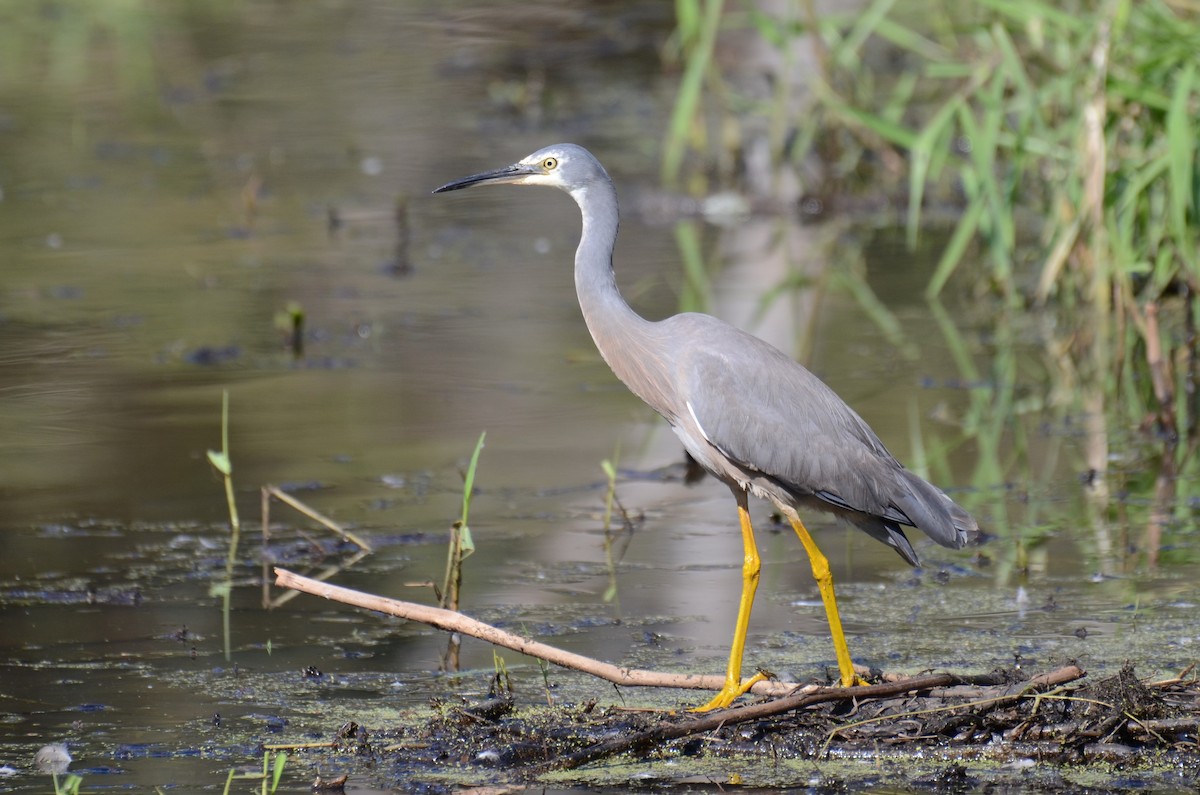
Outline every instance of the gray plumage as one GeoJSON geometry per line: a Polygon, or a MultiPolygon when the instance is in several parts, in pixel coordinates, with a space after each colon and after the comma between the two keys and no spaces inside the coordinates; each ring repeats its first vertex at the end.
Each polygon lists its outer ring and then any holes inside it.
{"type": "Polygon", "coordinates": [[[815,508],[839,515],[897,551],[911,565],[918,559],[902,527],[918,527],[944,547],[960,548],[978,532],[974,519],[940,490],[903,468],[864,421],[816,376],[772,346],[713,317],[688,312],[653,323],[636,314],[620,296],[611,266],[618,224],[616,191],[601,164],[582,147],[561,143],[538,151],[515,164],[444,185],[436,193],[489,183],[545,185],[567,191],[580,207],[583,223],[575,260],[576,292],[587,326],[601,354],[620,380],[668,421],[688,451],[700,464],[729,486],[736,500],[743,542],[742,590],[724,684],[699,711],[724,708],[769,676],[762,670],[744,681],[741,674],[749,621],[762,567],[748,510],[748,493],[771,500],[789,521],[805,549],[825,608],[842,686],[864,683],[849,654],[828,562],[799,517],[799,509],[815,508]]]}
{"type": "Polygon", "coordinates": [[[919,561],[902,527],[917,527],[942,546],[959,549],[979,531],[972,517],[940,490],[901,466],[861,417],[810,371],[766,342],[710,316],[688,312],[653,323],[637,315],[622,298],[614,280],[611,257],[618,226],[616,191],[602,165],[586,150],[570,143],[543,148],[516,164],[445,185],[435,193],[491,182],[546,185],[568,191],[581,209],[583,226],[574,266],[577,293],[589,331],[606,361],[625,385],[668,421],[690,454],[744,502],[743,491],[768,499],[781,508],[814,508],[836,514],[897,551],[911,565],[919,561]]]}

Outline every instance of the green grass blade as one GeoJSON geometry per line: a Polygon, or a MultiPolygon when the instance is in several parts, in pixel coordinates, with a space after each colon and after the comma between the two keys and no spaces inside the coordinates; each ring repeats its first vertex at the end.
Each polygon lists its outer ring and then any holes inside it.
{"type": "Polygon", "coordinates": [[[866,40],[874,33],[876,28],[895,4],[896,0],[875,0],[869,7],[858,15],[853,26],[833,55],[833,59],[839,66],[850,69],[858,68],[860,59],[858,54],[866,40]]]}
{"type": "Polygon", "coordinates": [[[461,521],[465,529],[467,522],[476,471],[480,454],[484,446],[487,431],[483,431],[480,436],[475,447],[464,478],[463,499],[461,521]]]}
{"type": "Polygon", "coordinates": [[[916,141],[916,135],[910,130],[902,125],[883,117],[862,110],[846,102],[815,76],[813,80],[814,89],[820,93],[822,101],[827,108],[847,122],[865,128],[892,143],[910,150],[916,141]]]}
{"type": "Polygon", "coordinates": [[[699,0],[676,0],[675,4],[676,20],[676,28],[681,42],[690,41],[698,35],[701,16],[699,9],[699,0]]]}
{"type": "Polygon", "coordinates": [[[1170,167],[1170,155],[1163,155],[1147,162],[1139,167],[1128,181],[1116,206],[1119,215],[1131,215],[1137,212],[1141,203],[1150,201],[1145,195],[1153,183],[1159,179],[1170,167]]]}
{"type": "Polygon", "coordinates": [[[279,782],[283,773],[288,757],[286,752],[280,751],[275,755],[272,770],[272,776],[270,782],[270,792],[274,793],[278,787],[279,782]]]}
{"type": "Polygon", "coordinates": [[[1188,251],[1190,238],[1187,227],[1187,219],[1192,197],[1196,137],[1198,132],[1193,125],[1193,117],[1189,107],[1195,74],[1195,63],[1189,63],[1182,71],[1176,84],[1166,122],[1169,158],[1170,212],[1172,231],[1181,250],[1188,251]]]}
{"type": "Polygon", "coordinates": [[[1007,204],[1003,200],[997,177],[997,139],[1005,118],[1003,98],[1008,82],[1003,74],[998,71],[985,91],[980,94],[979,99],[982,105],[983,117],[977,131],[977,135],[972,138],[972,159],[975,164],[975,170],[986,198],[993,231],[993,253],[1000,258],[996,263],[998,267],[1004,268],[1008,265],[1004,260],[1014,244],[1015,234],[1011,223],[1012,215],[1007,204]]]}
{"type": "MultiPolygon", "coordinates": [[[[1001,15],[1010,18],[1016,25],[1027,26],[1036,21],[1047,23],[1068,32],[1083,33],[1094,23],[1093,17],[1085,14],[1073,14],[1068,11],[1060,10],[1050,3],[1040,2],[1031,3],[1008,0],[977,0],[978,4],[989,8],[1001,15]]],[[[1049,36],[1058,34],[1046,34],[1049,36]]]]}
{"type": "Polygon", "coordinates": [[[842,269],[838,269],[831,272],[833,276],[843,287],[849,291],[862,310],[883,334],[890,344],[897,348],[904,359],[915,359],[918,353],[915,345],[905,337],[901,324],[895,316],[878,297],[865,280],[858,273],[842,269]]]}
{"type": "Polygon", "coordinates": [[[967,343],[943,304],[936,299],[930,299],[928,303],[931,314],[937,324],[960,379],[968,384],[977,384],[983,379],[979,367],[967,343]]]}
{"type": "Polygon", "coordinates": [[[604,531],[608,532],[611,526],[611,522],[615,483],[617,478],[617,472],[613,463],[608,459],[601,460],[601,467],[607,479],[607,489],[605,503],[605,510],[603,520],[604,531]]]}
{"type": "Polygon", "coordinates": [[[963,257],[978,228],[984,209],[984,202],[977,200],[971,203],[959,222],[938,263],[925,292],[927,298],[932,299],[937,297],[963,257]]]}
{"type": "Polygon", "coordinates": [[[1018,52],[1015,44],[1004,27],[1000,25],[993,25],[990,31],[998,50],[1002,55],[1003,64],[1016,89],[1016,98],[1020,104],[1027,102],[1037,94],[1031,81],[1025,71],[1024,60],[1018,52]]]}
{"type": "Polygon", "coordinates": [[[909,72],[902,75],[897,79],[895,87],[880,111],[880,117],[894,124],[901,125],[906,112],[913,102],[913,97],[919,78],[915,73],[909,72]]]}
{"type": "Polygon", "coordinates": [[[913,142],[910,148],[911,156],[910,170],[909,199],[906,228],[907,241],[910,248],[915,247],[919,226],[925,186],[931,176],[934,153],[940,148],[940,144],[948,140],[953,130],[953,119],[962,102],[960,97],[956,96],[941,107],[913,142]]]}
{"type": "Polygon", "coordinates": [[[700,26],[700,34],[694,45],[686,51],[687,61],[670,121],[662,168],[662,177],[665,184],[672,187],[676,184],[689,137],[688,133],[699,108],[705,74],[710,63],[720,22],[723,5],[722,0],[706,0],[704,14],[700,26]]]}
{"type": "Polygon", "coordinates": [[[1109,93],[1146,106],[1157,111],[1165,112],[1169,110],[1171,106],[1172,98],[1150,86],[1139,84],[1118,76],[1110,76],[1106,88],[1109,93]]]}
{"type": "Polygon", "coordinates": [[[679,311],[708,311],[710,288],[708,275],[704,265],[702,249],[697,222],[686,220],[674,224],[674,235],[684,273],[684,282],[679,301],[679,311]]]}
{"type": "Polygon", "coordinates": [[[940,45],[912,29],[902,25],[889,18],[883,18],[877,24],[874,30],[875,34],[897,46],[929,61],[935,63],[946,60],[949,56],[946,50],[940,45]]]}

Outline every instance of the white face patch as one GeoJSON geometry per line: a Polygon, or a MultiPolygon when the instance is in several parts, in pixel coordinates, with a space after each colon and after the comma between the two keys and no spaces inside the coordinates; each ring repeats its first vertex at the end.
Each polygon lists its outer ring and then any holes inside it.
{"type": "Polygon", "coordinates": [[[560,167],[549,173],[544,173],[541,169],[540,164],[544,158],[541,160],[537,159],[531,160],[521,161],[521,165],[531,166],[539,170],[521,178],[517,184],[546,186],[555,187],[562,187],[562,182],[560,174],[562,161],[560,161],[560,167]]]}

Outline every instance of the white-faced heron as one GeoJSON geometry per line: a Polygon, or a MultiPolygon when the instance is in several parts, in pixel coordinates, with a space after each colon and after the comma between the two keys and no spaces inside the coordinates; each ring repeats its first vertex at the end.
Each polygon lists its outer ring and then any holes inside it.
{"type": "Polygon", "coordinates": [[[827,386],[803,366],[760,339],[706,314],[684,313],[656,322],[643,319],[623,299],[614,280],[612,256],[618,228],[618,206],[615,188],[602,165],[584,147],[560,143],[540,150],[510,166],[461,179],[438,188],[435,194],[482,184],[543,185],[567,191],[582,212],[582,233],[575,257],[575,286],[586,324],[603,358],[623,384],[666,419],[692,457],[731,489],[736,500],[744,548],[743,586],[724,687],[700,711],[727,706],[765,676],[761,672],[743,682],[741,672],[745,640],[761,566],[748,510],[748,493],[769,500],[789,520],[807,553],[829,620],[842,686],[858,683],[842,629],[829,566],[798,515],[799,509],[818,509],[838,515],[897,551],[912,566],[919,561],[901,526],[917,527],[942,546],[959,549],[979,532],[975,520],[943,492],[903,467],[888,451],[866,422],[827,386]]]}

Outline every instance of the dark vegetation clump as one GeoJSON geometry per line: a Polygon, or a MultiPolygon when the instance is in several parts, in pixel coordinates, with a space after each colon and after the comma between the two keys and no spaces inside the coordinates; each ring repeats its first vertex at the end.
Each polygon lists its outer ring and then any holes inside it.
{"type": "MultiPolygon", "coordinates": [[[[702,765],[704,760],[760,763],[810,759],[819,769],[823,762],[860,759],[921,760],[926,766],[907,783],[947,791],[973,787],[981,763],[989,770],[1025,771],[1033,765],[1082,770],[1099,764],[1107,772],[1133,770],[1156,761],[1178,771],[1200,771],[1200,681],[1190,676],[1151,682],[1139,680],[1130,665],[1115,675],[1090,684],[1074,665],[1028,680],[1012,669],[974,676],[934,675],[861,688],[855,697],[838,696],[838,690],[821,689],[815,699],[791,696],[707,714],[598,707],[594,704],[525,707],[508,694],[473,702],[448,698],[434,702],[424,720],[372,732],[370,745],[358,743],[357,754],[369,754],[374,770],[392,766],[411,777],[415,770],[456,771],[471,780],[529,781],[551,771],[577,769],[583,779],[587,765],[675,760],[702,765]],[[874,697],[863,693],[889,691],[893,694],[874,697]],[[909,681],[925,684],[904,690],[909,681]]],[[[353,740],[343,749],[355,753],[353,740]]]]}

